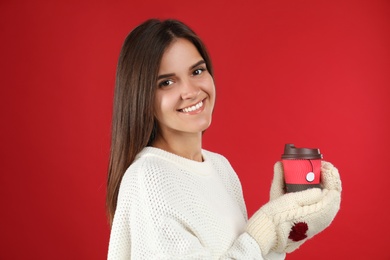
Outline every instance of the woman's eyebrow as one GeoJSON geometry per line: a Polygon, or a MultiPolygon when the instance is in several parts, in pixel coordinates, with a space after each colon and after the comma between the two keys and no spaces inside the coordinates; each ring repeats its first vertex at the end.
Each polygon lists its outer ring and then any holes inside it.
{"type": "MultiPolygon", "coordinates": [[[[160,79],[172,77],[176,75],[175,73],[170,73],[168,74],[163,74],[158,76],[157,80],[161,80],[160,79]]],[[[205,64],[205,61],[203,60],[201,60],[199,61],[193,65],[191,66],[190,66],[189,70],[191,70],[195,68],[200,65],[205,64]]]]}
{"type": "Polygon", "coordinates": [[[158,76],[157,80],[164,79],[162,78],[167,78],[175,76],[175,73],[171,73],[169,74],[163,74],[158,76]]]}
{"type": "Polygon", "coordinates": [[[190,67],[189,70],[191,70],[202,64],[205,64],[205,61],[203,60],[201,60],[199,61],[190,67]]]}

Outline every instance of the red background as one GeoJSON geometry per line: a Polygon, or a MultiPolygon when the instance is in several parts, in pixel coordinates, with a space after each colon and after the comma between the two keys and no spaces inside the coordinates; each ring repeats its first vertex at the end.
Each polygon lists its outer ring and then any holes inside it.
{"type": "Polygon", "coordinates": [[[109,236],[104,206],[106,171],[107,167],[113,90],[116,64],[121,45],[126,35],[134,26],[150,17],[179,18],[189,25],[203,38],[211,53],[214,63],[218,98],[212,126],[205,134],[204,148],[226,155],[241,178],[249,215],[267,201],[274,163],[279,159],[285,143],[293,143],[298,146],[319,147],[325,158],[339,168],[343,182],[343,199],[341,209],[332,226],[290,255],[287,259],[390,259],[388,247],[390,230],[388,222],[389,187],[389,161],[390,2],[377,0],[355,1],[334,0],[320,1],[289,0],[228,2],[220,1],[109,1],[13,1],[1,0],[0,5],[0,55],[1,167],[0,171],[1,239],[0,259],[105,259],[109,236]]]}

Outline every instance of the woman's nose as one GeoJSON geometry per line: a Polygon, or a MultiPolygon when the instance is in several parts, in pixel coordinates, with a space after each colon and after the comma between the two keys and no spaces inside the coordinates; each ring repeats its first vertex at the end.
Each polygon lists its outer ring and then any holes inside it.
{"type": "Polygon", "coordinates": [[[194,82],[186,81],[185,83],[184,81],[181,90],[181,95],[182,99],[195,99],[200,93],[200,88],[193,83],[194,82]]]}

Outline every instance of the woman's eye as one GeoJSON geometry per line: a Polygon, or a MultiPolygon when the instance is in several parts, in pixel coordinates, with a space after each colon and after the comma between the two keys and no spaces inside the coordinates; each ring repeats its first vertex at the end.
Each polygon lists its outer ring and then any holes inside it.
{"type": "Polygon", "coordinates": [[[172,80],[163,80],[165,81],[161,81],[159,84],[159,87],[166,87],[174,83],[173,82],[172,80]]]}
{"type": "Polygon", "coordinates": [[[205,72],[205,69],[203,68],[198,68],[200,69],[196,69],[193,73],[193,75],[199,75],[203,73],[204,70],[205,72]]]}

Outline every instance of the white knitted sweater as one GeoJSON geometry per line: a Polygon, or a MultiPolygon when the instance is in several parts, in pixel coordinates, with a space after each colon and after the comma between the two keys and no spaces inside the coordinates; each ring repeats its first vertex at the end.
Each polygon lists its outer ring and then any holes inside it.
{"type": "Polygon", "coordinates": [[[218,154],[202,150],[204,162],[196,162],[156,148],[146,147],[141,152],[126,172],[121,183],[116,210],[111,231],[108,254],[108,259],[231,259],[285,259],[285,254],[270,253],[266,256],[262,256],[258,244],[245,231],[247,215],[240,182],[235,172],[226,158],[218,154]]]}

